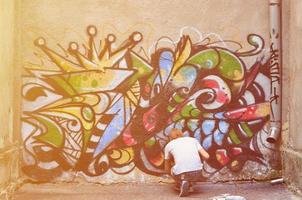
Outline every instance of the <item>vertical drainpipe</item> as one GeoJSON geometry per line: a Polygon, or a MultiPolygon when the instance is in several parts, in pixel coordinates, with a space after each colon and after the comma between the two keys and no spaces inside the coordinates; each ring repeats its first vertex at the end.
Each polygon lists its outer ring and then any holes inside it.
{"type": "Polygon", "coordinates": [[[267,141],[271,143],[276,143],[280,137],[281,129],[281,108],[282,98],[281,94],[282,70],[282,47],[281,16],[281,6],[282,0],[269,0],[269,7],[270,29],[270,68],[271,82],[270,105],[270,126],[269,135],[267,141]]]}

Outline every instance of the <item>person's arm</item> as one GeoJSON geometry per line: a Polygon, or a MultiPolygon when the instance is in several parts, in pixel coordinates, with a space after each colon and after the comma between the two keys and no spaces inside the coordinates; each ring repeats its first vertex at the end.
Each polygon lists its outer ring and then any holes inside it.
{"type": "Polygon", "coordinates": [[[210,156],[209,157],[208,151],[207,153],[203,147],[202,146],[199,150],[199,154],[201,155],[204,160],[208,160],[210,156]]]}
{"type": "Polygon", "coordinates": [[[196,139],[196,143],[198,151],[201,156],[204,160],[208,160],[210,156],[209,155],[207,151],[203,148],[197,140],[196,139]]]}

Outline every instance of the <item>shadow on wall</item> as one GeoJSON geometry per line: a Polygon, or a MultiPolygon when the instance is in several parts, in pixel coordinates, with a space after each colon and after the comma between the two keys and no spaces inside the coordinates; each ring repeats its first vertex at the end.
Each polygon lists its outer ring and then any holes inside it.
{"type": "Polygon", "coordinates": [[[25,67],[26,73],[23,77],[23,102],[22,135],[24,142],[23,170],[30,177],[39,181],[49,181],[61,175],[63,171],[81,171],[90,176],[100,176],[110,170],[118,174],[129,174],[135,167],[148,174],[159,176],[163,174],[163,149],[167,142],[170,128],[178,127],[188,136],[197,138],[201,144],[209,153],[211,157],[204,166],[204,176],[208,178],[224,169],[240,173],[247,161],[255,162],[274,168],[280,167],[275,160],[276,146],[266,142],[270,109],[270,92],[269,59],[264,58],[264,41],[261,36],[254,34],[247,35],[247,41],[251,45],[249,50],[243,50],[243,46],[235,41],[223,40],[211,33],[199,41],[191,41],[190,35],[184,35],[176,42],[168,37],[162,37],[156,43],[154,53],[148,58],[143,49],[135,50],[143,38],[142,33],[134,32],[116,48],[116,35],[110,34],[99,43],[95,43],[98,30],[93,26],[87,26],[88,43],[81,45],[74,42],[61,54],[49,48],[44,38],[38,38],[34,44],[41,50],[41,64],[34,64],[25,67]],[[254,60],[251,65],[245,60],[254,60]]]}

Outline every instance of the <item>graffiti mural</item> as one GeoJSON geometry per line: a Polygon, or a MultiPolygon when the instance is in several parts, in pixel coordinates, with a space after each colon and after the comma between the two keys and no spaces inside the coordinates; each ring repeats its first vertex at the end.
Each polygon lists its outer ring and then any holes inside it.
{"type": "Polygon", "coordinates": [[[23,170],[28,176],[40,181],[49,181],[59,176],[65,171],[82,172],[89,176],[100,176],[109,171],[119,174],[127,174],[136,168],[148,174],[159,176],[163,175],[163,149],[168,141],[169,130],[175,127],[180,128],[188,136],[197,138],[211,156],[205,165],[205,171],[209,176],[225,169],[234,172],[240,172],[248,161],[255,162],[265,165],[270,164],[265,155],[268,152],[275,152],[275,145],[266,143],[270,115],[270,73],[269,60],[264,57],[264,40],[259,35],[251,34],[246,37],[250,49],[243,51],[242,45],[234,41],[213,40],[209,37],[194,43],[189,35],[182,35],[176,43],[172,41],[170,47],[159,45],[161,39],[157,41],[154,50],[150,56],[145,56],[133,49],[144,39],[140,32],[134,32],[123,42],[116,46],[117,37],[112,34],[96,43],[97,30],[95,26],[88,26],[87,30],[88,42],[83,45],[71,41],[62,55],[49,47],[45,38],[39,38],[34,41],[35,46],[44,54],[46,59],[38,65],[34,64],[25,67],[22,92],[23,98],[22,136],[24,141],[23,170]],[[228,48],[227,43],[235,44],[240,48],[228,48]]]}

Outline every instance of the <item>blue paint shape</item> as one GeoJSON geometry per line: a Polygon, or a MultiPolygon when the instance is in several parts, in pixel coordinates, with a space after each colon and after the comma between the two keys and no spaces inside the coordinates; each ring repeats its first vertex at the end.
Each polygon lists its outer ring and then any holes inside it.
{"type": "Polygon", "coordinates": [[[215,114],[215,118],[220,119],[225,119],[224,115],[223,117],[224,112],[220,112],[215,114]]]}
{"type": "Polygon", "coordinates": [[[201,141],[201,132],[200,134],[201,129],[196,129],[194,133],[194,138],[195,138],[199,141],[201,141]]]}
{"type": "Polygon", "coordinates": [[[221,145],[222,145],[222,141],[223,141],[225,135],[222,133],[217,129],[216,129],[214,133],[214,140],[216,144],[221,145]]]}
{"type": "Polygon", "coordinates": [[[224,132],[224,134],[228,132],[229,127],[229,123],[228,123],[225,121],[220,121],[219,124],[219,129],[223,134],[224,132]]]}
{"type": "Polygon", "coordinates": [[[174,61],[173,53],[170,51],[163,51],[160,55],[159,59],[159,63],[160,73],[163,83],[164,85],[168,79],[169,76],[173,67],[174,61]]]}
{"type": "Polygon", "coordinates": [[[202,130],[205,135],[209,135],[213,132],[215,125],[215,120],[204,120],[202,124],[202,130]]]}
{"type": "Polygon", "coordinates": [[[202,145],[205,150],[208,150],[212,145],[212,135],[209,135],[203,140],[202,145]]]}
{"type": "Polygon", "coordinates": [[[198,120],[194,119],[190,120],[187,122],[187,124],[188,128],[192,131],[194,132],[198,127],[198,120]]]}
{"type": "Polygon", "coordinates": [[[188,131],[186,131],[183,133],[184,137],[190,137],[190,135],[188,131]]]}
{"type": "Polygon", "coordinates": [[[95,150],[94,155],[95,156],[101,153],[119,136],[125,125],[124,122],[124,98],[122,97],[108,110],[107,114],[115,114],[115,116],[112,120],[111,122],[106,128],[103,135],[100,140],[95,150]]]}
{"type": "Polygon", "coordinates": [[[182,130],[183,130],[184,126],[184,120],[181,120],[175,123],[175,128],[182,130]]]}

